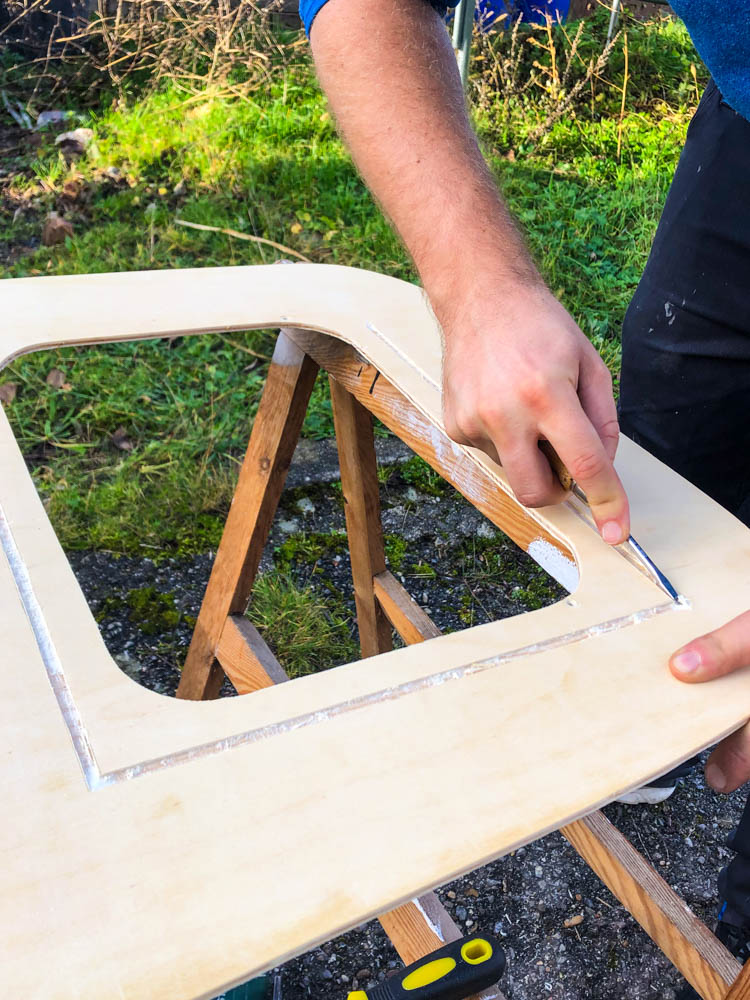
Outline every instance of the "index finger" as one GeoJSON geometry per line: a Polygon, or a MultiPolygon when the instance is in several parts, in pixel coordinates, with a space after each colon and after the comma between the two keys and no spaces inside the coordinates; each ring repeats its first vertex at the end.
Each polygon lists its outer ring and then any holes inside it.
{"type": "Polygon", "coordinates": [[[577,394],[571,389],[570,393],[554,407],[554,423],[550,426],[541,425],[540,429],[552,444],[573,478],[586,494],[589,505],[602,538],[610,544],[618,544],[625,541],[630,533],[629,505],[624,488],[597,431],[583,410],[577,394]]]}

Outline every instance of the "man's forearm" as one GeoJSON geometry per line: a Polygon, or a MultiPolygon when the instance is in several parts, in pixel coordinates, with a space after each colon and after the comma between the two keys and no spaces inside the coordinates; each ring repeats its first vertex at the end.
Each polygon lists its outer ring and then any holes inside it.
{"type": "Polygon", "coordinates": [[[364,178],[401,235],[416,264],[428,293],[438,309],[465,273],[492,275],[493,281],[538,281],[538,277],[522,240],[502,202],[470,126],[452,48],[442,21],[425,0],[330,0],[319,13],[311,30],[311,42],[319,76],[341,129],[364,178]]]}
{"type": "Polygon", "coordinates": [[[626,539],[629,530],[627,500],[612,465],[618,432],[610,375],[591,344],[542,281],[485,165],[469,122],[455,60],[443,23],[425,0],[327,0],[312,25],[311,42],[320,79],[364,179],[394,223],[414,260],[444,333],[443,416],[447,433],[457,442],[479,448],[504,466],[509,482],[520,501],[534,507],[560,500],[564,493],[537,444],[540,439],[549,440],[588,496],[603,538],[614,545],[626,539]]]}

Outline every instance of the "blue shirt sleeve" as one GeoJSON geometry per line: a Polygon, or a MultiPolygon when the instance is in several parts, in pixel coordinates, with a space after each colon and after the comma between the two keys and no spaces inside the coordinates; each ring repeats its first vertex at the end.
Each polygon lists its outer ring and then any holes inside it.
{"type": "Polygon", "coordinates": [[[309,36],[311,27],[315,17],[319,11],[328,0],[299,0],[299,13],[307,35],[309,36]]]}
{"type": "MultiPolygon", "coordinates": [[[[308,37],[315,17],[328,0],[299,0],[299,13],[308,37]]],[[[450,7],[456,6],[458,0],[426,0],[427,3],[436,10],[444,17],[450,7]]]]}

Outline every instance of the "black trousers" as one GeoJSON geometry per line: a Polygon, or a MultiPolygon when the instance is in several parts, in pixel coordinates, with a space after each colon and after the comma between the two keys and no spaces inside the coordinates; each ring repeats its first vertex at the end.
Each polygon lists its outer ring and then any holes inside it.
{"type": "MultiPolygon", "coordinates": [[[[643,276],[625,317],[623,329],[623,356],[619,410],[622,431],[750,525],[750,123],[724,103],[714,83],[710,82],[691,124],[643,276]]],[[[730,844],[737,856],[720,875],[720,892],[736,922],[750,922],[750,799],[730,844]]]]}

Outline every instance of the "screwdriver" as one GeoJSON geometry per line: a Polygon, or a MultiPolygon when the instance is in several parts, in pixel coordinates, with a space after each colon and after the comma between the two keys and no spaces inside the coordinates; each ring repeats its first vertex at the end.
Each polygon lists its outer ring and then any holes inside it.
{"type": "Polygon", "coordinates": [[[504,971],[506,962],[504,953],[495,939],[488,936],[470,936],[452,942],[412,964],[368,991],[358,990],[349,993],[348,1000],[463,1000],[497,983],[504,971]]]}

